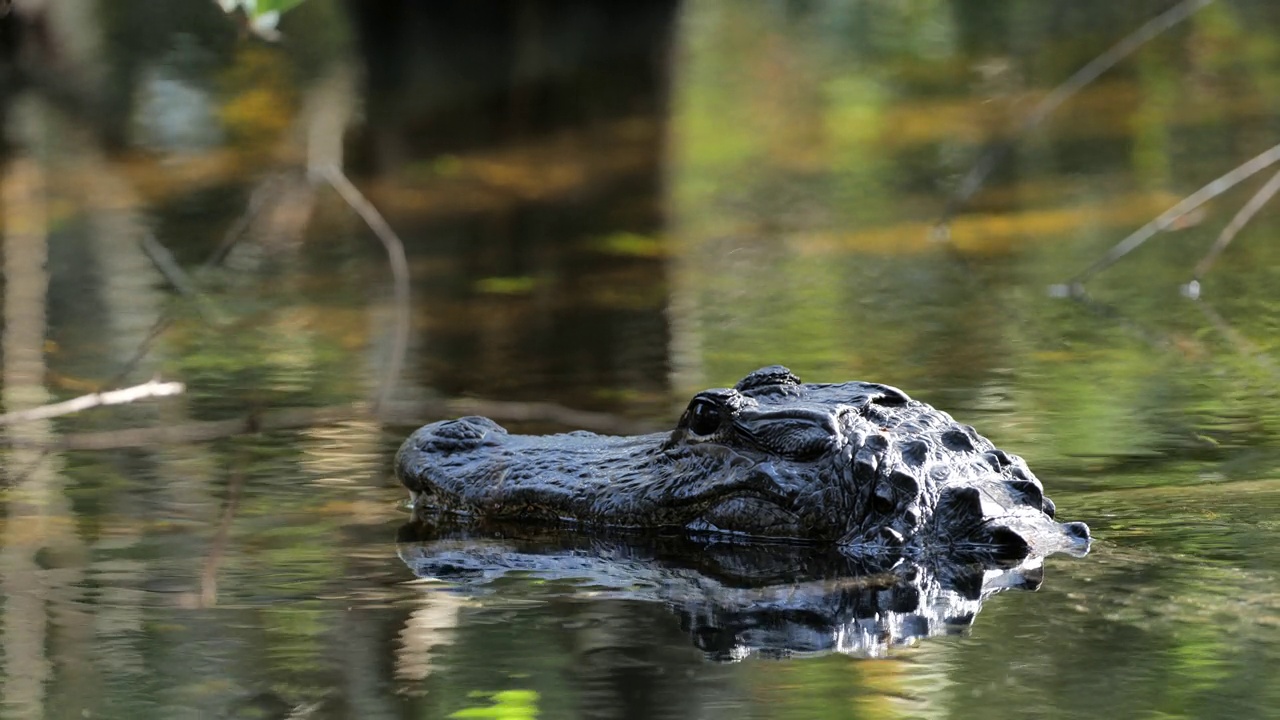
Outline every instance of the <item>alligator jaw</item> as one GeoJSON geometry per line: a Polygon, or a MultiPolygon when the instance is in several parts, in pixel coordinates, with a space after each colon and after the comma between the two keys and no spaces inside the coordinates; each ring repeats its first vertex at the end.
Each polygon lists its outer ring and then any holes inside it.
{"type": "Polygon", "coordinates": [[[396,457],[396,474],[409,490],[414,511],[434,509],[481,516],[564,521],[612,527],[682,527],[701,518],[707,511],[740,499],[756,500],[786,510],[795,500],[796,484],[772,463],[719,447],[710,456],[664,451],[667,433],[625,438],[581,432],[549,436],[512,435],[488,418],[468,418],[432,423],[417,430],[402,446],[396,457]]]}

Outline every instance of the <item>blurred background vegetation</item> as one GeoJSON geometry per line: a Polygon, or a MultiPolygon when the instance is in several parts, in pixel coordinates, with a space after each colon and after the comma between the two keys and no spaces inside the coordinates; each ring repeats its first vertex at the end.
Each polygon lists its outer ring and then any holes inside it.
{"type": "Polygon", "coordinates": [[[1280,252],[1275,205],[1264,206],[1205,278],[1202,301],[1178,294],[1197,262],[1267,174],[1217,198],[1088,283],[1089,301],[1057,299],[1046,290],[1085,269],[1117,241],[1205,184],[1280,141],[1280,5],[1262,0],[1204,2],[1025,131],[1022,121],[1061,81],[1175,3],[804,0],[751,4],[723,0],[415,2],[408,0],[9,0],[0,4],[0,229],[3,233],[3,411],[10,412],[159,377],[187,385],[181,397],[4,426],[0,715],[7,717],[1073,717],[1275,717],[1280,503],[1280,252]],[[476,597],[413,581],[391,546],[404,515],[389,458],[411,426],[481,406],[517,430],[564,430],[571,416],[608,428],[668,427],[691,392],[782,362],[808,381],[879,380],[940,406],[1029,461],[1069,518],[1089,521],[1101,541],[1086,561],[1052,562],[1044,591],[993,599],[969,637],[941,639],[878,660],[831,656],[723,665],[706,663],[667,609],[519,578],[476,597]],[[407,336],[387,252],[350,202],[323,179],[339,167],[396,232],[410,272],[407,336]],[[987,152],[1003,153],[985,183],[937,234],[964,177],[987,152]],[[533,412],[545,401],[594,415],[533,412]]]}

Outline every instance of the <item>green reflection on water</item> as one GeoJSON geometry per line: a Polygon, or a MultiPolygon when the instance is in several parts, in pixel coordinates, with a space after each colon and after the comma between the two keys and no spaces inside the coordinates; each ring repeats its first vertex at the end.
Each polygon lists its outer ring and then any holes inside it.
{"type": "MultiPolygon", "coordinates": [[[[672,615],[655,604],[610,602],[535,578],[507,580],[477,599],[413,584],[391,549],[402,497],[387,469],[402,430],[362,421],[202,444],[61,455],[68,509],[19,483],[4,489],[6,551],[25,560],[32,590],[6,599],[8,660],[30,657],[50,715],[167,716],[271,707],[336,716],[577,717],[633,705],[656,715],[759,717],[1269,717],[1280,700],[1278,578],[1280,258],[1276,220],[1260,215],[1207,278],[1208,315],[1176,289],[1250,190],[1224,197],[1179,231],[1162,235],[1091,284],[1097,306],[1054,300],[1044,292],[1187,192],[1272,142],[1280,92],[1278,20],[1267,3],[1218,3],[1083,92],[1045,125],[1018,139],[1006,132],[1034,100],[1147,16],[1134,5],[1043,3],[981,9],[945,2],[741,4],[706,0],[681,7],[671,81],[672,115],[613,125],[605,138],[667,134],[663,227],[639,227],[629,186],[588,227],[565,229],[573,201],[542,216],[519,204],[543,193],[588,194],[574,154],[545,139],[506,138],[505,154],[460,144],[446,155],[408,158],[379,198],[396,208],[419,275],[418,364],[407,374],[407,396],[440,390],[592,403],[664,423],[690,390],[728,385],[756,366],[783,361],[806,379],[887,381],[946,409],[1031,462],[1068,518],[1089,521],[1100,543],[1088,559],[1050,562],[1043,591],[992,599],[967,638],[939,638],[874,661],[833,656],[708,665],[672,615]],[[940,247],[928,234],[952,187],[991,139],[1017,140],[1012,153],[953,226],[954,246],[940,247]],[[48,627],[50,642],[21,645],[21,627],[48,627]],[[511,341],[522,330],[539,339],[532,351],[511,341]],[[553,179],[545,159],[566,160],[553,179]]],[[[176,305],[177,324],[158,341],[153,368],[191,386],[182,402],[56,421],[50,434],[239,417],[249,409],[355,403],[377,382],[378,317],[367,289],[386,282],[382,259],[339,211],[325,211],[305,241],[256,264],[252,255],[205,285],[221,323],[155,291],[163,281],[149,274],[127,309],[176,305]]],[[[73,191],[77,157],[60,157],[46,169],[54,181],[51,381],[66,396],[121,366],[113,312],[77,301],[95,290],[78,270],[110,268],[73,191]]],[[[207,30],[224,86],[214,88],[236,153],[251,156],[285,130],[302,89],[289,86],[343,37],[334,8],[313,1],[292,49],[235,46],[225,29],[207,30]]],[[[154,190],[152,215],[183,262],[202,256],[242,209],[242,190],[154,190]]],[[[147,187],[163,187],[171,176],[153,168],[147,187]]],[[[219,181],[239,185],[247,163],[219,181]]]]}

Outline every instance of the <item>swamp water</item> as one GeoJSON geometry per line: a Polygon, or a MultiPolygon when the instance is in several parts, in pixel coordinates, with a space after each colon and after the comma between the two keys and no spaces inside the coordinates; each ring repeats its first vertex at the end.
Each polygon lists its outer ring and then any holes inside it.
{"type": "Polygon", "coordinates": [[[792,2],[747,6],[714,0],[595,9],[585,2],[474,8],[304,1],[284,14],[277,43],[252,37],[204,1],[59,3],[42,19],[55,44],[28,30],[20,53],[5,54],[3,107],[4,411],[160,378],[186,383],[185,395],[0,427],[6,439],[0,527],[0,714],[6,717],[719,718],[1280,717],[1280,247],[1275,202],[1263,206],[1205,277],[1199,302],[1178,292],[1221,230],[1269,174],[1218,197],[1087,283],[1088,299],[1056,299],[1048,293],[1179,199],[1280,141],[1280,9],[1267,2],[1207,3],[1090,83],[1034,128],[1013,132],[1055,85],[1173,3],[1048,2],[1031,4],[792,2]],[[936,634],[893,646],[823,625],[882,597],[860,585],[820,586],[718,550],[655,568],[655,550],[556,540],[501,577],[422,561],[464,547],[511,552],[496,538],[404,542],[405,494],[389,472],[395,447],[417,423],[482,410],[517,431],[667,428],[692,393],[778,361],[809,381],[871,380],[895,385],[949,412],[1029,462],[1066,519],[1088,521],[1097,540],[1087,558],[1054,557],[936,634]],[[336,158],[404,242],[413,300],[403,336],[386,252],[339,193],[302,175],[301,164],[336,158]],[[946,242],[932,228],[986,147],[1005,148],[980,190],[957,210],[946,242]],[[743,646],[777,640],[780,626],[805,642],[754,654],[743,646]],[[744,592],[748,572],[777,578],[770,595],[744,592]],[[547,412],[547,401],[588,415],[547,412]]]}

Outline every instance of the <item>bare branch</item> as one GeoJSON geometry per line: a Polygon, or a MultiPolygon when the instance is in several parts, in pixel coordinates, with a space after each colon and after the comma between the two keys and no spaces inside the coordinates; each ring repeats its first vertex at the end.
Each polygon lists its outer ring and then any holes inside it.
{"type": "Polygon", "coordinates": [[[1193,272],[1193,282],[1195,286],[1195,293],[1198,297],[1199,281],[1210,269],[1220,254],[1257,212],[1280,191],[1280,172],[1277,172],[1240,210],[1222,231],[1204,258],[1198,263],[1193,272]]]}
{"type": "Polygon", "coordinates": [[[232,474],[228,486],[226,503],[202,569],[200,577],[200,589],[198,594],[193,593],[187,598],[193,607],[204,608],[214,607],[217,603],[217,574],[226,550],[231,526],[238,507],[245,475],[237,468],[232,474]]]}
{"type": "Polygon", "coordinates": [[[1083,284],[1093,276],[1109,267],[1159,232],[1167,228],[1185,215],[1255,174],[1280,161],[1280,145],[1275,145],[1196,191],[1121,241],[1096,262],[1063,285],[1053,286],[1050,292],[1055,295],[1069,295],[1078,294],[1083,284]]]}
{"type": "Polygon", "coordinates": [[[169,284],[180,294],[188,296],[195,296],[197,292],[189,276],[181,267],[168,249],[148,231],[139,241],[141,248],[151,261],[153,265],[164,277],[169,284]]]}
{"type": "MultiPolygon", "coordinates": [[[[163,445],[195,444],[223,438],[274,431],[334,424],[348,420],[371,418],[370,409],[361,403],[317,408],[285,408],[251,413],[243,417],[216,421],[199,421],[156,427],[69,434],[60,437],[51,443],[10,442],[16,446],[34,446],[55,450],[102,450],[163,445]]],[[[437,419],[467,415],[484,415],[500,422],[541,423],[614,435],[635,434],[659,430],[653,424],[605,413],[577,410],[550,403],[528,403],[471,399],[447,399],[419,402],[390,404],[382,407],[377,420],[391,425],[410,426],[437,419]]]]}
{"type": "Polygon", "coordinates": [[[152,379],[147,383],[123,389],[86,395],[66,401],[0,415],[0,425],[8,425],[45,419],[74,413],[99,406],[125,404],[144,399],[177,395],[185,391],[185,386],[178,382],[163,383],[152,379]]]}
{"type": "Polygon", "coordinates": [[[277,201],[282,192],[282,175],[276,174],[268,177],[255,188],[249,197],[246,209],[226,231],[219,245],[208,257],[200,268],[200,271],[206,271],[220,264],[237,244],[247,235],[254,221],[268,204],[277,201]]]}
{"type": "Polygon", "coordinates": [[[326,165],[318,171],[343,198],[362,218],[383,244],[387,254],[393,278],[396,313],[391,352],[384,370],[374,407],[374,415],[389,401],[391,393],[402,369],[408,346],[410,327],[410,275],[403,243],[378,211],[360,192],[336,165],[326,165]]]}

